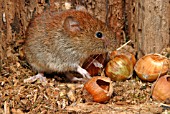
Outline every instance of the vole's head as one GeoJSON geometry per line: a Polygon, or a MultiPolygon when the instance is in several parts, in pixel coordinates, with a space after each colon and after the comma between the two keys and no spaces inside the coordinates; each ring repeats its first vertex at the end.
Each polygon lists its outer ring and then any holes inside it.
{"type": "Polygon", "coordinates": [[[106,52],[115,50],[118,45],[118,41],[116,40],[115,33],[109,28],[102,22],[99,20],[93,17],[89,14],[87,12],[77,11],[73,11],[75,10],[69,12],[71,13],[67,16],[66,17],[63,24],[64,29],[66,32],[70,37],[70,39],[75,46],[79,47],[80,50],[81,48],[84,52],[93,54],[97,54],[104,53],[106,52]]]}

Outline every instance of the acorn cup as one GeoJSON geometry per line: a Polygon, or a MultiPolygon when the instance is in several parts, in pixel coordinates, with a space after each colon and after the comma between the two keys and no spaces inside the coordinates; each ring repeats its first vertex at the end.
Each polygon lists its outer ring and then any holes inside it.
{"type": "Polygon", "coordinates": [[[160,76],[161,76],[166,74],[168,71],[170,64],[170,62],[166,57],[159,54],[150,54],[146,55],[139,59],[136,64],[134,68],[134,69],[136,72],[138,76],[141,80],[152,82],[156,80],[160,74],[160,76]]]}
{"type": "Polygon", "coordinates": [[[107,77],[108,75],[109,79],[110,77],[112,81],[123,81],[130,78],[133,74],[133,64],[129,59],[127,56],[123,55],[116,55],[116,57],[115,55],[113,59],[108,62],[105,68],[105,73],[107,77]]]}
{"type": "Polygon", "coordinates": [[[155,82],[154,83],[152,86],[152,98],[159,101],[164,101],[168,99],[170,99],[170,75],[165,75],[161,77],[155,82]]]}
{"type": "Polygon", "coordinates": [[[104,103],[108,101],[111,97],[113,92],[113,88],[112,81],[111,82],[110,78],[106,77],[97,76],[92,78],[87,82],[86,82],[84,86],[83,91],[85,95],[85,97],[84,98],[89,101],[94,101],[100,103],[104,103]]]}

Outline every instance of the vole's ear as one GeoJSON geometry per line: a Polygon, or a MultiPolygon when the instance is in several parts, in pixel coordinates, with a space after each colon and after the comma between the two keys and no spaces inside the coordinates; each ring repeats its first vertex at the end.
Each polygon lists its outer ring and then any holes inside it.
{"type": "Polygon", "coordinates": [[[65,30],[70,33],[73,34],[75,34],[81,31],[80,25],[76,18],[75,18],[71,16],[67,17],[64,21],[64,24],[63,25],[65,30]]]}

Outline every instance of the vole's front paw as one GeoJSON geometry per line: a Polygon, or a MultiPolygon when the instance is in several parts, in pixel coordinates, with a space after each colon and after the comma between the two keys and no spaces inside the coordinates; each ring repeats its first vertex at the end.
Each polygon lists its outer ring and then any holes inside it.
{"type": "Polygon", "coordinates": [[[84,77],[82,78],[86,78],[90,79],[91,77],[89,73],[84,69],[79,66],[78,65],[77,72],[79,73],[84,77]]]}

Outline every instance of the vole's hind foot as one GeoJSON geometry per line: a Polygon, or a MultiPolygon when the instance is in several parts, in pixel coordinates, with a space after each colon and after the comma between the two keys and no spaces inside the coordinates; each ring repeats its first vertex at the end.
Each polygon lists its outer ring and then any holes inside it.
{"type": "Polygon", "coordinates": [[[29,78],[25,79],[24,78],[24,83],[28,83],[26,82],[31,83],[37,81],[39,78],[39,80],[43,85],[48,83],[47,82],[46,76],[45,78],[43,73],[38,73],[38,74],[29,78]]]}

